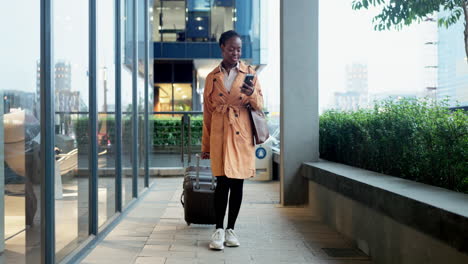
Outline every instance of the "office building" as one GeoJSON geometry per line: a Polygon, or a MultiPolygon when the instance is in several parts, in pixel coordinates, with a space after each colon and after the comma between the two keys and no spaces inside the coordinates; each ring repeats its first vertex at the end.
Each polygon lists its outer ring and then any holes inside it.
{"type": "Polygon", "coordinates": [[[218,42],[220,35],[227,30],[235,30],[240,34],[243,42],[242,59],[248,63],[257,67],[264,63],[261,57],[260,38],[263,33],[260,29],[260,0],[157,0],[154,1],[152,22],[154,47],[154,94],[153,111],[160,112],[200,111],[202,107],[202,95],[204,87],[204,80],[206,76],[221,60],[221,54],[218,42]]]}
{"type": "MultiPolygon", "coordinates": [[[[456,24],[449,27],[450,28],[439,27],[438,34],[438,84],[436,92],[438,100],[443,100],[448,98],[450,106],[455,106],[458,104],[464,106],[468,105],[468,65],[465,52],[464,31],[464,22],[461,18],[456,24]]],[[[445,13],[441,13],[442,17],[445,13]]]]}
{"type": "Polygon", "coordinates": [[[346,91],[342,92],[335,92],[335,104],[336,108],[341,110],[350,111],[356,110],[359,108],[363,108],[367,107],[368,103],[368,95],[369,91],[368,84],[368,72],[366,64],[354,63],[346,66],[346,91]]]}

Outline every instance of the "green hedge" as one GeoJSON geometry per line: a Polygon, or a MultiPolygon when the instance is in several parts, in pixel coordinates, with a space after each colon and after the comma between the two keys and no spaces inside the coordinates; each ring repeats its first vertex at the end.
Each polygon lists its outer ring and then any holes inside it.
{"type": "MultiPolygon", "coordinates": [[[[181,137],[181,117],[166,117],[164,118],[150,118],[150,128],[153,146],[176,146],[180,145],[181,137]]],[[[89,140],[87,129],[88,129],[88,118],[80,118],[75,121],[75,135],[77,135],[77,141],[78,145],[87,145],[89,140]]],[[[191,141],[191,145],[201,145],[202,129],[202,117],[191,117],[191,132],[192,136],[191,141]]],[[[98,123],[98,132],[103,124],[107,123],[107,133],[109,136],[112,143],[116,142],[115,137],[115,120],[112,116],[104,119],[101,118],[98,123]]],[[[131,130],[132,126],[130,118],[122,118],[123,129],[123,144],[126,146],[131,144],[131,138],[127,135],[131,135],[131,130]]],[[[186,144],[188,144],[188,124],[184,124],[184,128],[186,132],[184,138],[186,144]]],[[[140,135],[142,138],[143,121],[143,117],[139,118],[140,135]]]]}
{"type": "MultiPolygon", "coordinates": [[[[180,145],[181,135],[181,121],[179,116],[174,118],[154,119],[152,121],[153,127],[152,131],[153,141],[153,146],[171,146],[180,145]]],[[[191,117],[191,145],[201,145],[202,131],[203,121],[201,116],[199,117],[191,117]]],[[[188,145],[188,124],[185,124],[184,127],[185,133],[184,140],[184,144],[188,145]]]]}
{"type": "Polygon", "coordinates": [[[446,188],[461,192],[468,193],[468,116],[462,109],[452,112],[448,109],[445,101],[437,104],[430,103],[426,100],[407,99],[397,100],[390,99],[379,103],[372,109],[363,109],[353,112],[329,111],[320,116],[320,156],[324,159],[403,178],[446,188]]]}

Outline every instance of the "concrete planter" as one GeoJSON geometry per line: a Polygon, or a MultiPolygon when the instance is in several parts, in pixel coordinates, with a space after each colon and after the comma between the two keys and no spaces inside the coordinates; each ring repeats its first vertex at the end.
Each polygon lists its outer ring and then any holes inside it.
{"type": "Polygon", "coordinates": [[[313,163],[304,163],[301,169],[301,175],[309,179],[309,204],[312,211],[325,222],[354,241],[361,250],[370,255],[375,263],[454,263],[468,263],[468,195],[403,179],[327,161],[321,161],[313,163]]]}

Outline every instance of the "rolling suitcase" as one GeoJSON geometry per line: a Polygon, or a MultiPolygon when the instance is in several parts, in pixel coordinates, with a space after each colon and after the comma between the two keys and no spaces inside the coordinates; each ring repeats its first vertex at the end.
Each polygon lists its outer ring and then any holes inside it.
{"type": "Polygon", "coordinates": [[[183,186],[183,192],[181,198],[181,202],[184,209],[185,220],[188,225],[192,224],[215,224],[214,194],[216,186],[216,179],[212,174],[210,167],[200,167],[200,156],[196,155],[197,163],[197,167],[191,166],[186,168],[183,186]]]}

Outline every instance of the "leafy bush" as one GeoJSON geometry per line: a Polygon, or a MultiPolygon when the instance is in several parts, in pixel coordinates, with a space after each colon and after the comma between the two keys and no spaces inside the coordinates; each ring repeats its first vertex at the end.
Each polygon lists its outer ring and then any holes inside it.
{"type": "MultiPolygon", "coordinates": [[[[160,118],[150,117],[150,137],[152,137],[152,142],[153,146],[179,146],[181,138],[181,117],[168,117],[160,118]]],[[[88,133],[88,117],[80,118],[75,120],[75,133],[77,136],[77,141],[78,145],[87,145],[89,140],[88,133]]],[[[201,143],[203,120],[201,116],[191,117],[191,145],[201,145],[201,143]]],[[[112,143],[116,142],[115,127],[115,121],[114,117],[109,117],[105,118],[100,118],[98,124],[98,131],[100,131],[105,122],[107,126],[107,133],[112,143]]],[[[124,146],[129,146],[132,142],[130,136],[132,132],[132,125],[130,117],[123,117],[122,120],[123,127],[122,131],[123,135],[123,142],[124,146]]],[[[143,137],[142,129],[144,128],[143,117],[139,117],[140,138],[143,137]]],[[[188,123],[184,125],[185,132],[184,139],[184,143],[188,145],[188,123]]]]}
{"type": "Polygon", "coordinates": [[[333,110],[324,113],[320,118],[320,154],[321,158],[407,179],[468,193],[468,115],[462,110],[450,111],[445,100],[437,104],[424,100],[410,99],[394,100],[390,99],[376,104],[373,109],[363,109],[353,112],[345,112],[333,110]]]}

